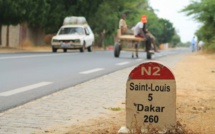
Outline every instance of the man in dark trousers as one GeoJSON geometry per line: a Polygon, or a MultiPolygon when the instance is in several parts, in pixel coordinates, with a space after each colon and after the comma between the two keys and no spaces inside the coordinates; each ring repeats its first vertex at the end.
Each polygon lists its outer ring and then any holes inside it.
{"type": "MultiPolygon", "coordinates": [[[[135,38],[136,37],[140,37],[145,39],[146,41],[146,51],[151,52],[149,53],[153,53],[153,51],[151,49],[151,39],[149,35],[144,31],[146,31],[146,27],[147,19],[145,15],[142,15],[141,20],[141,21],[136,24],[133,28],[135,38]]],[[[138,47],[138,45],[135,46],[138,47]]]]}

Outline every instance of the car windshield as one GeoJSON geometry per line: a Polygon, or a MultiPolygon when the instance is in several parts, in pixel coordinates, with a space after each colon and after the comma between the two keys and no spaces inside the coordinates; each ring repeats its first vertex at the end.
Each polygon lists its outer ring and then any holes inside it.
{"type": "Polygon", "coordinates": [[[59,35],[66,34],[76,34],[83,35],[84,33],[84,31],[82,27],[68,27],[66,28],[61,28],[60,33],[59,31],[59,35]]]}

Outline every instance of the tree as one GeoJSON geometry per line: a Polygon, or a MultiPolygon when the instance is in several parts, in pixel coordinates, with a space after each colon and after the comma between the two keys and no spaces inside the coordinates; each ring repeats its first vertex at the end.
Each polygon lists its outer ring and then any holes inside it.
{"type": "Polygon", "coordinates": [[[126,16],[126,21],[128,25],[130,27],[137,23],[137,20],[135,23],[134,18],[137,18],[139,22],[141,14],[137,17],[136,17],[139,13],[138,9],[137,7],[139,3],[143,3],[146,1],[132,0],[134,1],[120,0],[116,0],[118,1],[112,0],[108,0],[110,1],[104,1],[99,4],[99,6],[97,6],[98,10],[94,13],[93,14],[89,20],[89,24],[91,25],[93,30],[99,37],[100,38],[101,37],[104,30],[106,31],[105,38],[106,36],[105,40],[106,44],[111,45],[113,44],[113,35],[114,37],[118,28],[120,18],[122,13],[125,13],[127,17],[126,16]],[[95,22],[96,20],[96,24],[95,22]]]}
{"type": "Polygon", "coordinates": [[[105,37],[104,39],[107,44],[113,44],[113,36],[115,35],[118,28],[118,24],[122,13],[126,13],[126,22],[130,28],[136,24],[140,19],[143,14],[147,15],[148,19],[148,28],[157,38],[159,42],[163,42],[170,41],[174,33],[174,29],[171,23],[166,20],[162,20],[158,18],[154,11],[149,5],[147,0],[134,0],[130,1],[126,0],[95,0],[91,1],[87,0],[36,0],[32,1],[28,0],[21,0],[17,1],[13,0],[0,0],[0,21],[1,19],[0,25],[9,25],[13,24],[15,25],[19,23],[24,22],[28,23],[28,26],[35,29],[44,29],[46,33],[55,33],[63,23],[63,19],[68,16],[85,16],[89,24],[94,32],[100,38],[104,38],[103,34],[105,30],[105,37]]]}
{"type": "Polygon", "coordinates": [[[175,33],[175,28],[174,28],[172,23],[169,21],[165,19],[159,19],[159,22],[162,26],[160,30],[162,31],[162,34],[158,35],[158,37],[157,37],[160,43],[165,43],[170,42],[175,33]]]}
{"type": "Polygon", "coordinates": [[[183,9],[182,8],[182,12],[186,12],[187,17],[192,15],[194,19],[195,19],[203,24],[203,25],[197,32],[197,34],[201,36],[202,39],[208,42],[212,41],[215,36],[215,29],[214,31],[215,25],[215,18],[214,14],[215,10],[215,1],[213,0],[202,0],[198,1],[192,1],[191,4],[190,4],[183,9]]]}
{"type": "Polygon", "coordinates": [[[48,16],[50,12],[49,11],[51,7],[49,2],[48,4],[48,0],[35,0],[33,1],[29,1],[27,6],[29,7],[27,8],[26,9],[28,13],[27,15],[27,19],[26,17],[29,26],[32,27],[45,27],[49,19],[48,16]]]}
{"type": "Polygon", "coordinates": [[[191,4],[190,4],[183,9],[182,12],[186,12],[187,17],[192,15],[194,19],[195,19],[203,24],[197,31],[196,34],[201,41],[202,39],[205,43],[205,45],[204,46],[208,48],[206,49],[211,49],[215,50],[215,29],[214,31],[215,25],[215,18],[214,14],[215,10],[215,1],[213,0],[201,0],[197,1],[192,1],[191,4]]]}
{"type": "Polygon", "coordinates": [[[48,3],[50,7],[48,7],[46,12],[47,12],[45,16],[46,19],[45,26],[44,28],[46,33],[56,33],[60,26],[62,26],[63,22],[63,20],[66,16],[70,16],[74,15],[70,11],[69,5],[74,5],[74,3],[70,3],[73,1],[57,0],[47,0],[47,5],[48,3]]]}
{"type": "Polygon", "coordinates": [[[181,42],[179,34],[178,36],[177,33],[175,33],[172,38],[171,41],[171,43],[173,46],[174,47],[181,42]]]}

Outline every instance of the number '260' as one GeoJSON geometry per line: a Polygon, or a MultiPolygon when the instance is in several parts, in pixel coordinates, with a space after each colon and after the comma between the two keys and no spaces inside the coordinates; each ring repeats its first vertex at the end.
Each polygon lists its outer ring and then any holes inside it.
{"type": "Polygon", "coordinates": [[[156,114],[155,116],[151,115],[145,115],[144,118],[144,122],[147,123],[158,123],[159,119],[159,118],[156,114]]]}

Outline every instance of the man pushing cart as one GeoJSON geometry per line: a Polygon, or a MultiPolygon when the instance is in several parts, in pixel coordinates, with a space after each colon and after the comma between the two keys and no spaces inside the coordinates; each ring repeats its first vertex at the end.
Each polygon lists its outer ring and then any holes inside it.
{"type": "MultiPolygon", "coordinates": [[[[135,52],[137,59],[138,57],[138,49],[140,42],[145,42],[146,46],[146,50],[147,56],[146,54],[147,59],[151,59],[151,55],[155,52],[151,50],[151,49],[152,42],[154,42],[151,37],[149,32],[147,32],[146,25],[147,21],[147,17],[144,15],[142,15],[141,20],[141,21],[136,24],[132,29],[133,33],[133,35],[131,35],[132,32],[127,29],[127,27],[126,23],[124,19],[125,19],[125,15],[123,14],[119,23],[119,28],[117,32],[117,34],[118,42],[115,43],[114,50],[114,56],[119,58],[120,52],[122,49],[122,42],[126,41],[130,41],[132,43],[132,47],[135,48],[135,52]]],[[[134,57],[134,53],[132,51],[132,58],[134,57]]],[[[154,49],[155,47],[155,43],[153,43],[154,49]]]]}

